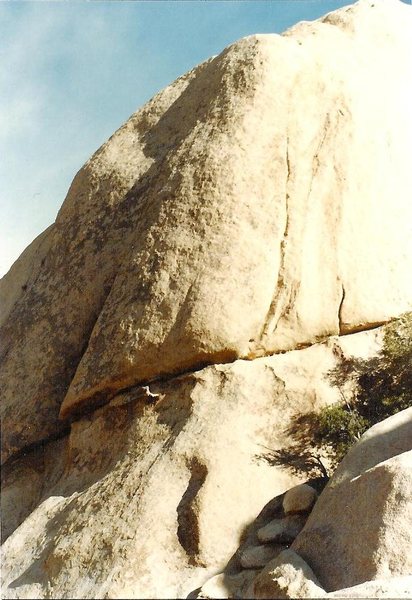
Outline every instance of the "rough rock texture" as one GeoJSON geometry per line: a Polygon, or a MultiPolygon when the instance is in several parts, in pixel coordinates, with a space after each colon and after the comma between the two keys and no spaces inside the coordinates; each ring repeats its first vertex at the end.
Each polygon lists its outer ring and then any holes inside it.
{"type": "Polygon", "coordinates": [[[239,541],[264,504],[300,481],[283,467],[271,467],[257,458],[266,448],[287,448],[292,441],[290,431],[299,415],[338,399],[339,394],[324,378],[325,372],[334,366],[343,340],[348,353],[351,344],[358,353],[366,354],[376,348],[381,334],[376,330],[333,339],[306,349],[251,361],[237,361],[230,365],[210,366],[200,371],[149,386],[159,398],[155,403],[140,386],[114,398],[110,404],[73,423],[69,437],[48,444],[5,466],[3,492],[8,501],[2,512],[8,531],[25,520],[3,545],[3,596],[8,597],[43,597],[48,593],[53,597],[185,597],[217,572],[223,570],[238,547],[239,541]]]}
{"type": "Polygon", "coordinates": [[[316,500],[317,496],[317,491],[307,484],[300,484],[287,491],[283,500],[283,507],[285,514],[290,514],[310,511],[316,500]]]}
{"type": "Polygon", "coordinates": [[[284,542],[288,543],[294,540],[303,527],[306,521],[306,517],[299,515],[291,515],[281,519],[274,519],[264,527],[258,530],[257,535],[258,539],[262,542],[284,542]]]}
{"type": "MultiPolygon", "coordinates": [[[[226,598],[230,595],[230,590],[227,582],[227,578],[224,573],[220,573],[210,579],[203,585],[199,591],[193,594],[194,598],[199,599],[213,599],[226,598]]],[[[189,595],[190,598],[192,595],[189,595]]]]}
{"type": "Polygon", "coordinates": [[[258,572],[259,571],[247,570],[235,575],[230,575],[223,573],[218,574],[207,581],[199,590],[194,593],[189,595],[188,598],[205,599],[239,598],[241,598],[258,572]]]}
{"type": "MultiPolygon", "coordinates": [[[[169,86],[129,119],[77,174],[55,222],[43,257],[19,292],[11,293],[2,330],[2,370],[3,460],[25,447],[62,432],[57,416],[72,417],[107,401],[123,388],[209,364],[254,357],[311,343],[332,335],[370,327],[411,308],[412,286],[410,271],[412,236],[408,215],[412,180],[410,99],[411,95],[411,9],[397,0],[363,1],[313,22],[300,24],[282,35],[254,35],[235,43],[169,86]]],[[[27,269],[15,264],[14,273],[27,269]]],[[[1,285],[10,286],[10,276],[1,285]]]]}
{"type": "Polygon", "coordinates": [[[343,589],[327,594],[325,598],[386,598],[390,599],[397,598],[412,598],[412,576],[406,576],[402,577],[396,577],[366,582],[349,588],[343,589]]]}
{"type": "Polygon", "coordinates": [[[32,242],[26,249],[8,272],[0,281],[0,327],[6,320],[13,307],[19,299],[23,292],[36,283],[37,278],[42,267],[46,256],[50,249],[53,237],[54,225],[51,225],[32,242]]]}
{"type": "Polygon", "coordinates": [[[314,573],[301,557],[292,550],[288,549],[280,553],[274,560],[269,563],[253,581],[246,593],[245,598],[254,598],[257,600],[266,600],[289,598],[318,598],[324,596],[325,592],[319,583],[314,573]]]}
{"type": "Polygon", "coordinates": [[[412,461],[412,407],[395,415],[371,428],[344,459],[317,502],[304,528],[291,546],[312,568],[327,591],[333,591],[353,586],[371,580],[407,575],[412,572],[412,461]]]}
{"type": "Polygon", "coordinates": [[[284,546],[267,544],[267,545],[248,546],[240,555],[239,558],[241,566],[245,569],[257,569],[265,566],[270,561],[276,557],[284,548],[284,546]]]}

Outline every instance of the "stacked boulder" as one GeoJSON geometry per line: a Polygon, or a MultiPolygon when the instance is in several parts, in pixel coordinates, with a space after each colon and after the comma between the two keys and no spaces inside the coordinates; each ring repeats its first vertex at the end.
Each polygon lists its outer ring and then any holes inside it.
{"type": "Polygon", "coordinates": [[[264,566],[292,543],[305,524],[307,517],[311,510],[317,497],[317,493],[314,488],[306,484],[301,484],[290,489],[285,495],[283,499],[282,506],[279,516],[268,523],[257,531],[257,538],[263,544],[255,546],[250,546],[243,551],[240,555],[240,564],[245,568],[260,568],[264,566]]]}
{"type": "Polygon", "coordinates": [[[198,598],[253,598],[260,600],[279,598],[412,598],[412,407],[370,428],[349,452],[317,500],[317,492],[307,484],[295,486],[282,497],[275,498],[271,505],[277,507],[279,517],[257,530],[257,538],[265,545],[257,546],[250,545],[239,552],[240,564],[247,571],[232,576],[224,573],[207,582],[199,592],[198,598]]]}
{"type": "MultiPolygon", "coordinates": [[[[269,597],[273,598],[273,580],[277,576],[272,573],[272,568],[278,564],[283,564],[284,560],[293,556],[299,561],[299,557],[293,552],[289,548],[299,533],[303,528],[318,497],[319,492],[326,483],[326,478],[319,478],[290,488],[286,493],[273,498],[264,508],[249,529],[245,539],[229,564],[226,571],[213,577],[204,584],[201,589],[187,597],[192,598],[244,598],[255,597],[258,588],[261,595],[265,579],[269,578],[269,597]]],[[[301,585],[310,589],[310,585],[306,581],[310,568],[306,565],[304,572],[305,580],[303,585],[301,576],[297,578],[294,572],[291,591],[295,594],[291,597],[299,597],[297,592],[301,592],[301,585]]],[[[300,559],[299,566],[305,562],[300,559]]]]}

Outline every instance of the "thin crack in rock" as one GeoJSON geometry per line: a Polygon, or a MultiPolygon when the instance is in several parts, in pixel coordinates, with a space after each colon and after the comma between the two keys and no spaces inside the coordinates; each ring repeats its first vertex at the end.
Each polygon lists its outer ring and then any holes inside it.
{"type": "Polygon", "coordinates": [[[286,138],[286,161],[287,173],[285,187],[285,224],[283,233],[280,244],[280,261],[277,280],[273,298],[263,324],[259,337],[260,341],[267,335],[269,326],[271,322],[280,320],[280,311],[284,304],[280,302],[281,296],[286,296],[284,288],[284,282],[285,262],[287,242],[289,231],[290,222],[289,209],[289,203],[290,195],[288,190],[291,172],[291,167],[289,151],[289,137],[286,138]]]}
{"type": "Polygon", "coordinates": [[[346,293],[345,290],[343,283],[342,285],[342,291],[340,303],[338,309],[338,327],[339,335],[342,335],[344,328],[342,319],[343,305],[345,298],[346,293]]]}

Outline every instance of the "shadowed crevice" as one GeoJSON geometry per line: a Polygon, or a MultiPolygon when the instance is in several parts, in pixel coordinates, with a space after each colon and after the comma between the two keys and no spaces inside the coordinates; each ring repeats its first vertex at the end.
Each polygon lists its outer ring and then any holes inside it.
{"type": "Polygon", "coordinates": [[[198,458],[194,457],[190,462],[189,467],[191,475],[187,488],[177,508],[177,519],[178,523],[177,534],[179,542],[189,558],[189,564],[194,566],[202,564],[198,557],[199,553],[200,539],[199,527],[196,506],[196,499],[199,492],[204,483],[208,473],[207,467],[198,458]]]}

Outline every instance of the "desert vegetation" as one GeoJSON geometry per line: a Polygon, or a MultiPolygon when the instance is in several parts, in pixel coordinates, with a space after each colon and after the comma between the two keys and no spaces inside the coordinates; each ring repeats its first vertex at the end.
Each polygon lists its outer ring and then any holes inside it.
{"type": "Polygon", "coordinates": [[[293,441],[291,445],[280,450],[266,449],[257,457],[271,464],[287,466],[292,472],[299,473],[304,472],[311,476],[319,476],[328,477],[350,448],[368,428],[394,414],[412,405],[412,313],[406,313],[386,326],[381,351],[370,359],[342,356],[334,369],[328,372],[326,376],[330,383],[339,389],[341,402],[325,407],[319,412],[313,412],[297,417],[287,432],[293,441]]]}
{"type": "Polygon", "coordinates": [[[339,463],[351,447],[368,428],[394,414],[411,406],[412,402],[412,313],[407,313],[387,326],[385,331],[382,349],[375,357],[365,360],[357,358],[342,358],[336,367],[328,373],[328,377],[333,385],[337,386],[341,393],[342,402],[325,408],[317,415],[313,417],[313,428],[314,440],[317,447],[326,451],[333,465],[339,463]],[[352,394],[348,397],[344,390],[348,388],[348,382],[352,384],[352,394]]]}

